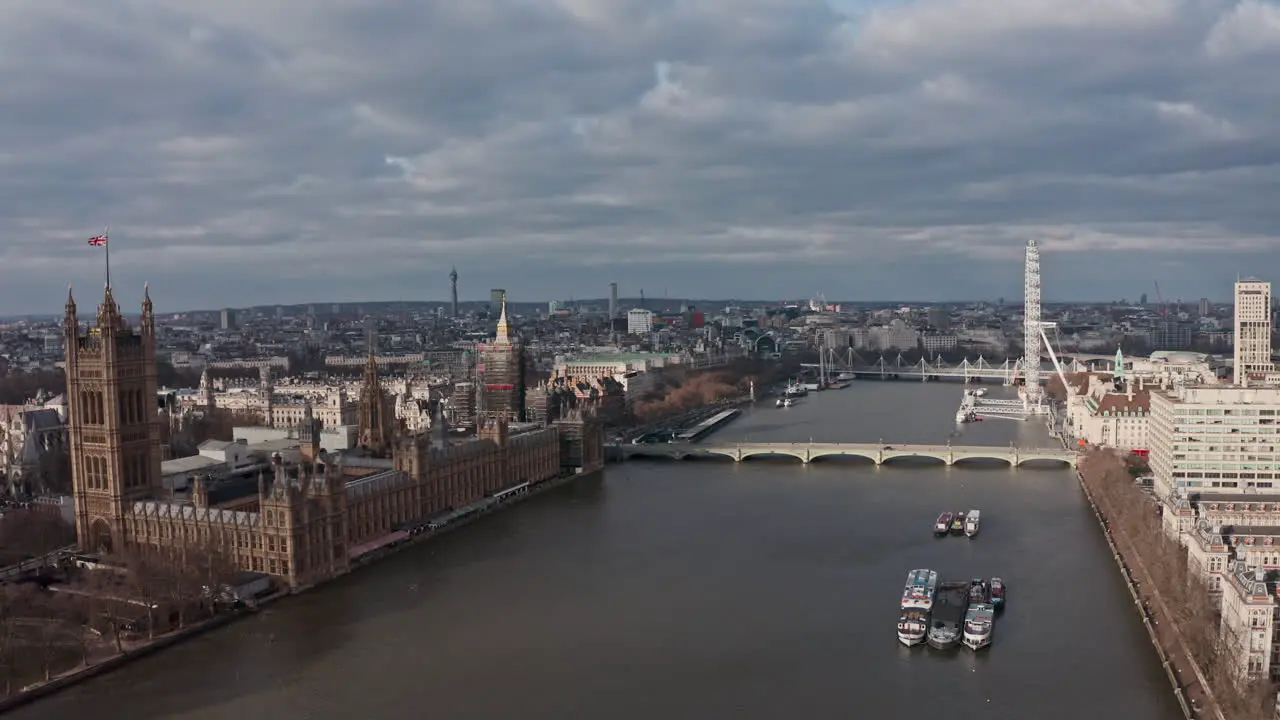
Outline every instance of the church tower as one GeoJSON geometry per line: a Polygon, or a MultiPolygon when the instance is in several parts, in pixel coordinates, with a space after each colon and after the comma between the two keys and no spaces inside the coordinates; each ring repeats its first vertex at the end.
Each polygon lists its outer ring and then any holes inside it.
{"type": "Polygon", "coordinates": [[[78,542],[82,551],[110,552],[124,549],[124,517],[131,504],[154,496],[161,484],[161,450],[159,421],[156,405],[156,350],[154,316],[149,290],[145,290],[139,327],[131,328],[124,319],[108,285],[98,309],[96,326],[81,334],[75,301],[69,291],[64,320],[69,437],[78,542]]]}
{"type": "Polygon", "coordinates": [[[380,381],[376,355],[376,334],[370,329],[367,343],[368,347],[368,358],[364,374],[358,415],[359,443],[373,457],[389,457],[392,444],[395,423],[394,410],[380,381]]]}

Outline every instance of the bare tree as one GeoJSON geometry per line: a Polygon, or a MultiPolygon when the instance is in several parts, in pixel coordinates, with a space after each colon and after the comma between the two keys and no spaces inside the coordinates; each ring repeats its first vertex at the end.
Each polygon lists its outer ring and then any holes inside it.
{"type": "Polygon", "coordinates": [[[12,586],[0,586],[0,676],[3,682],[3,696],[11,695],[15,679],[19,682],[17,661],[21,654],[20,641],[18,637],[16,619],[19,614],[18,599],[12,591],[12,586]]]}
{"type": "Polygon", "coordinates": [[[35,506],[7,511],[0,520],[0,547],[27,557],[47,557],[55,551],[75,542],[76,536],[74,527],[65,521],[57,509],[51,506],[35,506]]]}
{"type": "Polygon", "coordinates": [[[1275,688],[1267,679],[1250,680],[1243,677],[1235,656],[1243,646],[1228,624],[1223,624],[1204,578],[1190,567],[1185,548],[1165,534],[1154,507],[1133,480],[1133,474],[1126,459],[1113,452],[1094,448],[1080,462],[1081,477],[1113,533],[1123,536],[1137,558],[1126,558],[1127,562],[1140,562],[1149,570],[1150,580],[1174,615],[1168,619],[1182,635],[1194,660],[1202,669],[1223,714],[1236,720],[1273,720],[1275,688]]]}

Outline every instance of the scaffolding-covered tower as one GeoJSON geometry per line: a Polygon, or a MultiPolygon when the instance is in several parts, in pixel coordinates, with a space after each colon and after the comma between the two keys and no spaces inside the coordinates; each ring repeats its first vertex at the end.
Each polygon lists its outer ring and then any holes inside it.
{"type": "Polygon", "coordinates": [[[476,382],[481,386],[483,411],[500,414],[515,422],[523,420],[525,397],[524,355],[522,345],[511,338],[505,293],[501,300],[501,308],[494,343],[477,346],[478,360],[476,371],[476,382]]]}

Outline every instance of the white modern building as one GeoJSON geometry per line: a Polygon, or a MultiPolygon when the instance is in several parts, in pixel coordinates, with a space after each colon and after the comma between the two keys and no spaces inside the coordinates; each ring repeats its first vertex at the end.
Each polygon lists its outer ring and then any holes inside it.
{"type": "Polygon", "coordinates": [[[1271,310],[1272,293],[1270,283],[1253,278],[1248,278],[1235,283],[1234,366],[1234,384],[1247,385],[1252,380],[1257,380],[1274,372],[1271,356],[1272,325],[1271,310]]]}
{"type": "Polygon", "coordinates": [[[633,335],[647,335],[653,331],[653,313],[649,310],[638,308],[628,310],[627,319],[628,334],[633,335]]]}
{"type": "Polygon", "coordinates": [[[1280,388],[1219,385],[1215,386],[1178,386],[1151,391],[1150,400],[1150,459],[1157,495],[1164,501],[1180,489],[1182,493],[1277,493],[1275,485],[1280,476],[1280,388]]]}

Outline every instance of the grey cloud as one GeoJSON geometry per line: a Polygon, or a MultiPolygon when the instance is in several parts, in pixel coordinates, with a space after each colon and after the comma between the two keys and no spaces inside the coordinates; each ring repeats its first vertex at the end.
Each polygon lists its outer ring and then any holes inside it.
{"type": "Polygon", "coordinates": [[[1046,239],[1046,295],[1120,297],[1128,276],[1099,269],[1122,262],[1150,263],[1170,294],[1225,296],[1239,264],[1279,279],[1280,237],[1273,187],[1280,186],[1280,94],[1273,76],[1280,56],[1280,10],[1273,4],[1219,0],[916,0],[912,2],[585,0],[431,2],[318,0],[97,3],[43,0],[0,8],[0,307],[13,312],[57,310],[63,284],[99,278],[101,257],[83,241],[109,223],[120,283],[150,282],[159,302],[174,308],[337,299],[443,298],[448,266],[459,266],[464,296],[481,297],[494,284],[522,297],[590,296],[611,279],[633,288],[668,283],[673,294],[802,296],[822,287],[828,297],[957,297],[995,290],[1016,297],[1020,246],[1030,236],[1046,239]]]}

